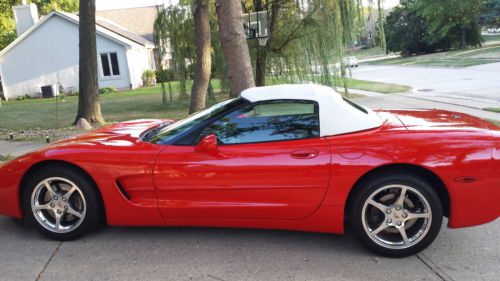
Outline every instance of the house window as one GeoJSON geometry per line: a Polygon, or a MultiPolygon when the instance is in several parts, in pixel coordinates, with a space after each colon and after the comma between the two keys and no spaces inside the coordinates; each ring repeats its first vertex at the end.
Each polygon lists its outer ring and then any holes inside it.
{"type": "Polygon", "coordinates": [[[100,54],[101,58],[102,72],[105,77],[119,76],[120,75],[120,71],[118,61],[117,54],[118,53],[115,52],[111,53],[102,53],[100,54]]]}

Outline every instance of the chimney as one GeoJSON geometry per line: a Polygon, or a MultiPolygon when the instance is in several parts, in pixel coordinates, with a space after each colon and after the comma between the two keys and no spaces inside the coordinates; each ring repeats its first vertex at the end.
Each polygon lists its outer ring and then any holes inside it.
{"type": "Polygon", "coordinates": [[[13,7],[13,11],[14,17],[16,23],[16,27],[17,35],[20,36],[27,30],[38,22],[38,12],[37,7],[34,3],[27,4],[25,0],[23,0],[21,5],[13,7]]]}

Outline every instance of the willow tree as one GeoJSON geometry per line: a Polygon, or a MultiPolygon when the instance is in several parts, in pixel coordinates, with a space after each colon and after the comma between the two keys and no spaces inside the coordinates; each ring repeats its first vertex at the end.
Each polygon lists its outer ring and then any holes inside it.
{"type": "MultiPolygon", "coordinates": [[[[154,26],[154,33],[156,48],[158,50],[169,50],[172,57],[172,67],[179,81],[179,100],[184,101],[188,99],[186,79],[188,78],[188,71],[186,61],[191,62],[195,60],[195,50],[194,26],[192,14],[189,5],[181,4],[169,6],[164,10],[157,14],[154,26]]],[[[161,56],[158,51],[156,56],[161,56]]]]}
{"type": "Polygon", "coordinates": [[[346,49],[353,45],[353,41],[359,33],[362,15],[361,10],[361,0],[267,0],[246,0],[244,4],[245,12],[264,10],[268,12],[268,31],[269,37],[265,46],[261,47],[255,42],[249,41],[254,59],[256,84],[260,86],[266,84],[266,77],[271,79],[270,83],[302,83],[313,82],[332,86],[341,85],[345,88],[347,87],[346,70],[342,62],[346,49]],[[334,67],[338,63],[341,67],[334,67]]]}

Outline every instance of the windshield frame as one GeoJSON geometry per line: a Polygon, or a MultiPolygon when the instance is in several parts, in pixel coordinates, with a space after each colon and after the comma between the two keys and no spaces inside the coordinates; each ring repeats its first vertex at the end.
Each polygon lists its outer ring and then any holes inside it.
{"type": "Polygon", "coordinates": [[[197,130],[201,127],[203,127],[214,119],[219,117],[220,115],[232,110],[247,101],[242,98],[232,98],[220,102],[210,107],[208,107],[200,111],[194,113],[184,118],[170,124],[156,133],[155,135],[144,141],[155,144],[162,145],[171,145],[181,140],[192,132],[197,130]],[[181,129],[181,131],[167,138],[161,138],[160,136],[177,129],[181,129]],[[186,124],[186,128],[182,129],[186,124]]]}

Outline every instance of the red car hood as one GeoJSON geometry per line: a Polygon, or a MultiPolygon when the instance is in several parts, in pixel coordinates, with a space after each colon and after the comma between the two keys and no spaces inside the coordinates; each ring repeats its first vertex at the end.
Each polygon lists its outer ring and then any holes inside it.
{"type": "Polygon", "coordinates": [[[387,112],[392,114],[398,118],[408,130],[447,130],[474,131],[483,130],[487,131],[498,128],[495,125],[476,117],[467,114],[442,110],[384,110],[383,112],[387,112]]]}
{"type": "Polygon", "coordinates": [[[163,123],[171,123],[173,120],[147,119],[142,119],[140,120],[135,120],[118,123],[100,128],[74,137],[55,142],[46,148],[51,148],[72,145],[86,145],[84,144],[92,145],[99,144],[120,146],[120,143],[135,143],[143,132],[156,126],[163,123]]]}

